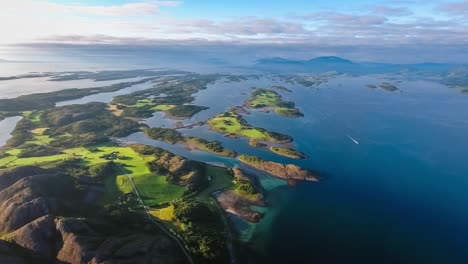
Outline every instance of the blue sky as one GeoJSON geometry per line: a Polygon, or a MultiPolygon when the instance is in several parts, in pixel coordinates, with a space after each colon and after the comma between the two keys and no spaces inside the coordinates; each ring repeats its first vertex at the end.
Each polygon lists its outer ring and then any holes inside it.
{"type": "Polygon", "coordinates": [[[0,28],[0,44],[21,43],[109,44],[116,45],[157,45],[162,43],[192,45],[211,45],[215,43],[226,45],[285,45],[305,49],[337,47],[337,50],[344,47],[361,48],[366,47],[387,49],[420,47],[425,48],[444,48],[462,51],[468,44],[468,0],[437,0],[429,1],[407,0],[381,1],[357,0],[352,1],[334,0],[323,1],[305,0],[239,0],[233,1],[209,0],[32,0],[16,0],[3,3],[0,12],[3,24],[11,26],[0,28]]]}

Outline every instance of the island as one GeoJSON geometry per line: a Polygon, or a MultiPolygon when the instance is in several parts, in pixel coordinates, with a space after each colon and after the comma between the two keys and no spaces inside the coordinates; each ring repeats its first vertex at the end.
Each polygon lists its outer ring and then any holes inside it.
{"type": "Polygon", "coordinates": [[[292,164],[285,164],[269,161],[264,160],[258,157],[246,155],[241,155],[237,157],[241,162],[249,166],[272,175],[276,177],[281,178],[286,180],[313,181],[319,181],[317,173],[304,169],[292,164]]]}
{"type": "Polygon", "coordinates": [[[167,128],[153,127],[155,128],[145,128],[144,131],[147,136],[152,139],[157,140],[163,141],[170,144],[183,144],[187,149],[192,150],[199,150],[208,152],[222,156],[233,157],[237,154],[234,151],[227,149],[222,146],[221,142],[217,141],[209,141],[201,138],[195,137],[184,137],[180,132],[175,129],[167,128]]]}
{"type": "Polygon", "coordinates": [[[256,127],[250,126],[247,122],[240,114],[236,113],[235,109],[231,109],[231,110],[224,113],[219,114],[208,120],[208,124],[211,129],[227,136],[235,138],[240,137],[245,137],[252,140],[259,141],[263,141],[275,143],[290,143],[293,139],[289,136],[275,132],[269,131],[263,128],[256,127]]]}
{"type": "Polygon", "coordinates": [[[233,189],[222,191],[216,194],[216,198],[225,212],[236,215],[249,222],[254,223],[259,222],[263,216],[263,214],[255,210],[251,209],[253,205],[262,207],[266,206],[261,188],[254,178],[238,168],[233,168],[232,172],[234,176],[233,185],[233,189]]]}
{"type": "Polygon", "coordinates": [[[281,147],[275,146],[271,146],[267,148],[272,152],[282,156],[288,157],[294,159],[304,159],[308,157],[307,155],[303,153],[298,151],[291,148],[281,147]]]}
{"type": "Polygon", "coordinates": [[[281,91],[287,92],[291,92],[293,91],[283,86],[278,85],[274,85],[270,87],[273,89],[275,89],[281,91]]]}
{"type": "Polygon", "coordinates": [[[291,117],[304,117],[303,113],[301,113],[299,109],[295,108],[295,103],[290,101],[284,101],[281,95],[274,91],[265,89],[255,89],[252,93],[251,97],[244,105],[249,108],[257,109],[261,109],[265,111],[273,111],[280,115],[291,117]]]}
{"type": "Polygon", "coordinates": [[[367,85],[368,88],[372,89],[376,89],[378,88],[391,92],[399,91],[400,89],[394,85],[390,83],[384,82],[378,85],[367,85]]]}

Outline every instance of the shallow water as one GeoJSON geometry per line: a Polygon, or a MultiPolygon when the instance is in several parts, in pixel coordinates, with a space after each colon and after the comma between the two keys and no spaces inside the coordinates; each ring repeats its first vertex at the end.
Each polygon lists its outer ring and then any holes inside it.
{"type": "Polygon", "coordinates": [[[0,99],[7,98],[14,98],[23,95],[37,93],[41,93],[52,92],[66,89],[75,88],[80,88],[78,89],[86,88],[101,87],[123,82],[128,82],[141,80],[143,78],[130,78],[118,80],[106,81],[96,81],[88,79],[81,80],[61,81],[49,81],[49,77],[42,77],[38,78],[27,78],[21,79],[0,81],[0,99]]]}
{"type": "MultiPolygon", "coordinates": [[[[155,84],[151,81],[150,81],[140,84],[133,85],[119,90],[114,92],[102,93],[87,96],[77,99],[59,102],[55,105],[60,106],[76,104],[84,104],[92,102],[110,103],[115,96],[124,95],[132,93],[138,91],[145,90],[150,88],[155,84]]],[[[123,82],[125,81],[120,81],[123,82]]]]}
{"type": "Polygon", "coordinates": [[[22,119],[22,117],[16,116],[17,117],[12,117],[4,118],[6,119],[0,121],[0,147],[4,146],[6,143],[11,137],[11,133],[14,129],[16,125],[17,122],[22,119]]]}

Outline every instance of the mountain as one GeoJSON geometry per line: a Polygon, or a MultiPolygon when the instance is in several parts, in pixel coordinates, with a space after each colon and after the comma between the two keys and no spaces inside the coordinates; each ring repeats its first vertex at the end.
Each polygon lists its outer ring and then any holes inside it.
{"type": "Polygon", "coordinates": [[[377,63],[371,62],[354,62],[350,60],[334,56],[323,56],[305,60],[295,60],[278,57],[270,58],[265,58],[257,60],[253,66],[255,69],[278,72],[321,72],[334,71],[342,73],[358,74],[367,73],[365,74],[374,73],[397,72],[402,70],[413,71],[436,72],[447,72],[461,66],[461,65],[435,63],[402,64],[377,63]]]}
{"type": "Polygon", "coordinates": [[[308,64],[353,64],[353,62],[349,60],[334,56],[322,56],[324,57],[319,57],[311,59],[306,62],[308,64]]]}
{"type": "Polygon", "coordinates": [[[308,60],[294,60],[277,57],[273,58],[268,58],[257,60],[254,67],[265,70],[280,71],[291,71],[295,72],[300,71],[302,72],[307,71],[319,72],[334,71],[349,71],[355,65],[352,61],[338,57],[332,56],[325,56],[323,57],[319,57],[308,60]]]}

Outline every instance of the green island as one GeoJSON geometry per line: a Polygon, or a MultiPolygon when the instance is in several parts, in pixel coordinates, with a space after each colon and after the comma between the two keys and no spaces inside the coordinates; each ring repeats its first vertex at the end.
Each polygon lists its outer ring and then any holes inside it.
{"type": "Polygon", "coordinates": [[[288,143],[292,141],[292,138],[286,135],[275,132],[272,132],[262,128],[250,126],[245,120],[242,116],[237,113],[233,109],[229,111],[218,115],[208,120],[208,124],[210,127],[210,129],[230,137],[245,137],[257,141],[263,141],[275,143],[288,143]]]}
{"type": "Polygon", "coordinates": [[[236,153],[233,151],[223,147],[220,141],[209,141],[201,138],[195,137],[186,137],[185,140],[185,144],[189,149],[193,149],[200,150],[213,153],[219,155],[229,157],[235,157],[236,153]]]}
{"type": "Polygon", "coordinates": [[[217,141],[209,141],[201,138],[195,137],[184,137],[180,132],[175,129],[155,127],[156,128],[145,128],[144,131],[147,136],[152,139],[157,140],[163,141],[170,144],[177,144],[177,143],[185,145],[188,149],[195,150],[199,150],[208,152],[223,156],[232,157],[236,156],[235,152],[225,148],[222,146],[221,142],[217,141]]]}
{"type": "Polygon", "coordinates": [[[307,158],[307,155],[291,148],[279,147],[275,146],[271,146],[267,148],[271,151],[279,155],[295,159],[302,159],[307,158]]]}
{"type": "Polygon", "coordinates": [[[280,115],[291,117],[304,117],[303,113],[301,113],[299,109],[295,108],[294,102],[282,100],[281,95],[274,91],[265,89],[255,89],[252,93],[251,97],[245,104],[245,106],[255,109],[266,109],[266,110],[270,109],[280,115]]]}

